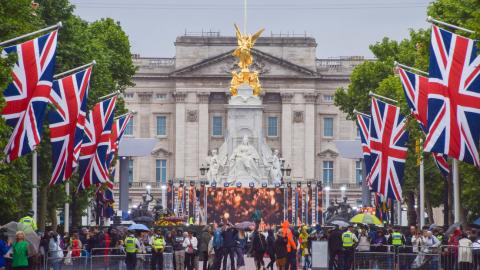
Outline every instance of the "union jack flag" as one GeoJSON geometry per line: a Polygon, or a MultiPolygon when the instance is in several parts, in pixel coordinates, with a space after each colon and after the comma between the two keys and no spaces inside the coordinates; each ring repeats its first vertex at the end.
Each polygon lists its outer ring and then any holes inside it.
{"type": "Polygon", "coordinates": [[[428,132],[424,145],[425,151],[445,154],[453,158],[472,164],[479,167],[480,163],[478,148],[480,136],[480,58],[477,54],[477,45],[475,41],[455,34],[433,25],[431,37],[430,54],[428,100],[428,132]]]}
{"type": "MultiPolygon", "coordinates": [[[[407,103],[413,115],[419,124],[421,129],[423,130],[426,135],[427,131],[427,108],[428,82],[428,78],[408,71],[402,68],[399,68],[399,75],[403,88],[406,97],[407,103]]],[[[447,160],[447,156],[441,153],[432,153],[432,156],[437,166],[440,170],[443,175],[447,177],[450,172],[449,167],[447,160]]]]}
{"type": "Polygon", "coordinates": [[[84,134],[84,130],[86,115],[86,109],[89,84],[91,73],[91,67],[58,80],[54,81],[50,101],[55,110],[50,110],[48,115],[52,146],[53,170],[50,185],[58,184],[70,178],[73,172],[74,168],[78,166],[78,160],[84,134]]]}
{"type": "Polygon", "coordinates": [[[370,128],[370,149],[371,153],[370,157],[371,163],[371,183],[372,190],[386,197],[401,201],[402,197],[402,192],[401,185],[403,181],[404,168],[407,155],[407,150],[406,143],[408,139],[408,132],[406,132],[406,125],[403,117],[400,113],[400,108],[386,103],[372,97],[371,113],[372,117],[370,128]]]}
{"type": "Polygon", "coordinates": [[[369,143],[369,133],[371,118],[370,116],[359,114],[357,114],[357,125],[359,130],[362,147],[362,153],[363,153],[366,172],[366,180],[370,187],[370,175],[371,171],[370,154],[371,153],[369,143]]]}
{"type": "Polygon", "coordinates": [[[109,175],[107,165],[107,152],[110,142],[110,134],[114,116],[116,100],[116,96],[97,103],[90,112],[85,125],[85,132],[80,153],[80,180],[79,190],[87,188],[93,184],[104,183],[108,180],[109,175]]]}
{"type": "Polygon", "coordinates": [[[122,116],[115,120],[112,126],[112,129],[110,137],[110,143],[109,148],[107,154],[107,168],[109,168],[110,167],[113,160],[117,151],[118,151],[119,143],[128,124],[130,120],[133,116],[132,114],[127,114],[122,116]]]}
{"type": "Polygon", "coordinates": [[[2,56],[12,53],[17,53],[17,60],[11,72],[12,77],[12,81],[3,92],[6,101],[6,105],[1,113],[7,124],[13,128],[13,132],[5,149],[7,163],[34,150],[40,142],[43,129],[43,122],[48,101],[50,95],[55,64],[55,59],[57,43],[57,30],[47,34],[20,44],[4,48],[2,52],[2,56]]]}

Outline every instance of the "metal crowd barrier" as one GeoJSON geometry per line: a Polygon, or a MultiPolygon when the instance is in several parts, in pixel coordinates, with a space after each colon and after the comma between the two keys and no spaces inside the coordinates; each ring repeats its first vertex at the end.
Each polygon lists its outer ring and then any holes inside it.
{"type": "Polygon", "coordinates": [[[88,253],[83,249],[76,249],[74,250],[68,250],[48,251],[45,258],[44,263],[44,269],[53,270],[59,269],[66,270],[87,270],[89,260],[88,253]],[[61,257],[58,253],[59,251],[63,253],[61,257]]]}
{"type": "Polygon", "coordinates": [[[418,247],[406,246],[395,247],[390,245],[375,246],[373,245],[368,248],[364,247],[357,248],[354,255],[354,269],[399,269],[414,270],[418,269],[439,270],[480,270],[480,248],[461,246],[457,247],[453,246],[446,246],[430,247],[422,246],[418,247]]]}

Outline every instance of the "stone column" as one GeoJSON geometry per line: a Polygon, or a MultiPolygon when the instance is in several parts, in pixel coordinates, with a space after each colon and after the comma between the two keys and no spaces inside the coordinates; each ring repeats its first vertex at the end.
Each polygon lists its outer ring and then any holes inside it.
{"type": "Polygon", "coordinates": [[[308,92],[304,93],[305,107],[305,141],[304,176],[305,179],[315,179],[315,105],[317,94],[312,92],[308,92]]]}
{"type": "Polygon", "coordinates": [[[174,152],[175,158],[175,178],[185,178],[185,141],[186,143],[185,136],[185,119],[186,121],[185,112],[185,100],[187,93],[183,92],[175,92],[174,96],[176,104],[175,109],[175,154],[174,152]]]}
{"type": "Polygon", "coordinates": [[[281,134],[281,155],[285,160],[287,164],[293,165],[292,156],[292,107],[293,93],[281,93],[282,103],[282,111],[281,134]]]}
{"type": "Polygon", "coordinates": [[[204,163],[208,154],[209,144],[209,93],[202,92],[197,94],[198,106],[198,154],[197,175],[200,177],[199,169],[202,163],[204,163]]]}

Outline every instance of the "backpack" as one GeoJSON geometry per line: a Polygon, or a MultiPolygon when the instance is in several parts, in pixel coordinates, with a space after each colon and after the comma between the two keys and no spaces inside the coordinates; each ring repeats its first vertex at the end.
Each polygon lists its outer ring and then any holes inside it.
{"type": "Polygon", "coordinates": [[[223,247],[223,237],[219,229],[214,232],[213,241],[213,245],[214,249],[218,249],[223,247]]]}

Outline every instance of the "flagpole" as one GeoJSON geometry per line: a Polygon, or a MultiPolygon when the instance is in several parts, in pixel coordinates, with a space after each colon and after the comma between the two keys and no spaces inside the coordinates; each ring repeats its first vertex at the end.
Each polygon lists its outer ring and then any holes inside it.
{"type": "Polygon", "coordinates": [[[355,109],[354,109],[353,113],[355,114],[362,115],[368,117],[372,117],[370,115],[360,112],[355,109]]]}
{"type": "Polygon", "coordinates": [[[475,34],[475,31],[458,26],[454,25],[441,21],[435,19],[430,16],[427,17],[427,22],[433,23],[437,23],[437,24],[453,28],[457,30],[460,30],[471,34],[475,34]]]}
{"type": "MultiPolygon", "coordinates": [[[[421,155],[420,160],[420,176],[419,182],[420,197],[419,202],[420,222],[420,229],[422,229],[425,224],[425,194],[424,173],[424,168],[423,151],[420,150],[419,154],[421,155]]],[[[420,140],[420,148],[422,144],[422,140],[420,140]]]]}
{"type": "Polygon", "coordinates": [[[454,214],[454,222],[460,222],[460,198],[459,181],[459,177],[458,160],[454,159],[453,158],[452,174],[453,190],[453,194],[454,214]]]}
{"type": "Polygon", "coordinates": [[[389,101],[393,103],[398,103],[398,101],[393,99],[387,98],[387,97],[376,94],[371,91],[369,92],[369,96],[375,97],[383,99],[387,101],[389,101]]]}
{"type": "Polygon", "coordinates": [[[19,36],[2,42],[0,42],[0,46],[3,46],[10,43],[20,40],[24,38],[38,34],[44,32],[55,29],[61,28],[62,26],[62,22],[58,22],[57,24],[41,29],[36,31],[19,36]]]}
{"type": "Polygon", "coordinates": [[[406,65],[404,65],[395,61],[394,64],[396,67],[400,67],[408,69],[414,71],[423,75],[427,75],[428,77],[429,73],[424,71],[423,71],[416,68],[411,67],[406,65]]]}
{"type": "Polygon", "coordinates": [[[34,214],[33,218],[36,222],[37,218],[37,186],[38,182],[37,167],[38,167],[37,160],[38,162],[37,156],[37,152],[35,149],[32,154],[32,210],[34,214]]]}
{"type": "Polygon", "coordinates": [[[103,100],[109,98],[120,94],[120,91],[118,90],[114,92],[103,96],[98,98],[99,100],[103,100]]]}
{"type": "Polygon", "coordinates": [[[132,114],[136,114],[136,111],[130,111],[132,112],[128,112],[124,114],[118,116],[113,119],[116,120],[122,117],[132,114]]]}
{"type": "Polygon", "coordinates": [[[65,183],[66,200],[65,204],[64,215],[64,231],[67,235],[69,232],[69,207],[70,187],[68,179],[65,183]]]}
{"type": "Polygon", "coordinates": [[[55,79],[59,79],[59,78],[71,73],[73,73],[79,70],[82,70],[86,68],[96,64],[96,62],[94,59],[93,61],[87,64],[83,65],[79,67],[74,68],[58,74],[56,74],[52,77],[55,79]]]}

